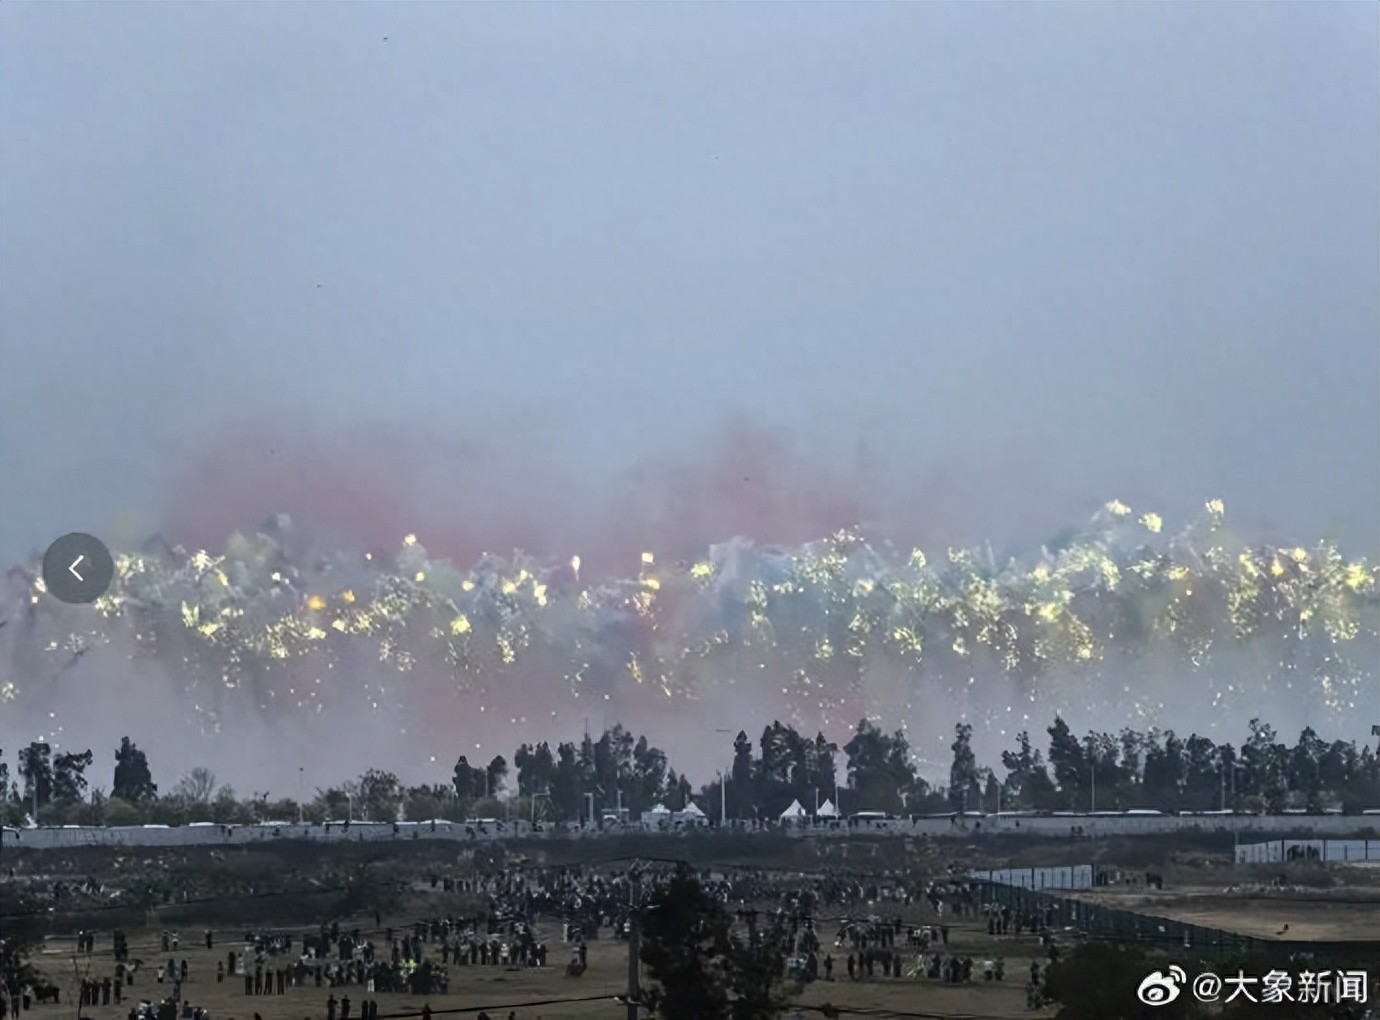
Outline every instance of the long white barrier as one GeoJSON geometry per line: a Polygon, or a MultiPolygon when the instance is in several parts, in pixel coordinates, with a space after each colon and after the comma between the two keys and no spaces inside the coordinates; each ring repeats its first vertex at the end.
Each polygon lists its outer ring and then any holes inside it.
{"type": "MultiPolygon", "coordinates": [[[[1329,836],[1366,836],[1380,830],[1380,817],[1323,815],[1195,816],[1003,816],[868,820],[853,824],[842,821],[811,825],[769,826],[751,830],[737,824],[733,831],[758,831],[796,838],[831,838],[884,835],[972,838],[985,834],[1086,838],[1174,833],[1233,833],[1263,837],[1280,833],[1304,833],[1341,846],[1332,852],[1348,855],[1347,847],[1366,846],[1369,854],[1380,855],[1380,839],[1325,840],[1329,836]]],[[[286,840],[357,842],[436,839],[473,842],[518,838],[585,837],[646,832],[640,826],[616,827],[595,831],[545,826],[535,832],[527,821],[473,823],[436,821],[398,823],[215,825],[2,829],[3,847],[66,848],[89,846],[133,846],[250,845],[286,840]]],[[[1285,845],[1305,846],[1309,840],[1285,840],[1285,845]]],[[[1331,857],[1327,859],[1379,859],[1374,855],[1366,858],[1331,857]]],[[[1280,846],[1278,839],[1264,845],[1280,846]]]]}

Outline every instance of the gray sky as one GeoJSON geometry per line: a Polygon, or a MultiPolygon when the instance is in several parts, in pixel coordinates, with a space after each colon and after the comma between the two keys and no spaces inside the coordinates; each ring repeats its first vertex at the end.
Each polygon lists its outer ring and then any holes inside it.
{"type": "Polygon", "coordinates": [[[319,489],[391,486],[422,503],[443,492],[460,514],[530,517],[525,543],[587,541],[559,520],[659,485],[670,498],[749,446],[788,474],[836,479],[926,537],[1035,539],[1114,496],[1179,516],[1220,495],[1241,527],[1305,542],[1326,533],[1373,554],[1380,511],[1380,203],[1380,9],[1373,4],[713,6],[3,4],[0,8],[0,421],[0,562],[8,562],[77,527],[124,539],[170,523],[300,501],[302,466],[331,460],[319,489]]]}

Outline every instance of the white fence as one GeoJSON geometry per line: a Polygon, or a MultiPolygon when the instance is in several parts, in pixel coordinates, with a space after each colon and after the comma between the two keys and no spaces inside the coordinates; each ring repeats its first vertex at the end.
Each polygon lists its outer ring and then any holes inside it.
{"type": "Polygon", "coordinates": [[[1335,840],[1331,839],[1281,839],[1236,846],[1236,860],[1238,864],[1286,863],[1296,861],[1349,862],[1380,861],[1380,839],[1335,840]]]}
{"type": "Polygon", "coordinates": [[[1066,890],[1087,890],[1093,888],[1093,870],[1091,864],[1061,867],[1041,867],[987,870],[973,870],[968,873],[970,878],[1032,890],[1057,889],[1066,890]]]}
{"type": "MultiPolygon", "coordinates": [[[[1380,838],[1328,839],[1324,837],[1374,837],[1380,827],[1380,816],[1343,816],[1337,815],[1131,816],[1088,815],[1082,816],[1001,816],[864,820],[860,825],[841,821],[801,825],[749,827],[746,822],[732,825],[734,832],[764,832],[796,838],[847,838],[872,835],[951,837],[969,839],[985,834],[1085,838],[1173,833],[1234,833],[1262,838],[1281,833],[1306,833],[1323,842],[1369,847],[1371,856],[1380,851],[1380,838]]],[[[331,824],[202,825],[167,827],[75,827],[22,829],[3,828],[4,847],[166,846],[262,843],[285,839],[349,842],[436,839],[469,842],[522,838],[598,838],[603,835],[643,832],[641,826],[611,826],[600,830],[544,825],[536,832],[528,821],[428,822],[331,824]]],[[[1285,840],[1285,844],[1307,845],[1310,839],[1285,840]]],[[[658,837],[672,839],[687,838],[684,832],[658,837]]],[[[1367,859],[1341,856],[1327,859],[1367,859]]],[[[1265,845],[1280,846],[1278,838],[1265,845]]],[[[1352,854],[1348,848],[1334,853],[1352,854]]]]}

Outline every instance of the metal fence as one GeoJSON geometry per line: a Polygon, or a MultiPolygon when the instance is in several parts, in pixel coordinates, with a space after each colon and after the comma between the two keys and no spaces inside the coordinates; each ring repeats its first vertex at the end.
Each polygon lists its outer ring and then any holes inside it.
{"type": "Polygon", "coordinates": [[[1262,864],[1285,863],[1296,861],[1349,862],[1380,861],[1380,840],[1361,839],[1343,840],[1297,838],[1272,840],[1249,844],[1237,845],[1235,853],[1236,864],[1262,864]]]}
{"type": "Polygon", "coordinates": [[[1244,955],[1337,957],[1353,960],[1380,960],[1380,941],[1307,941],[1266,939],[1157,916],[1002,883],[984,883],[984,898],[1023,911],[1036,911],[1058,938],[1061,931],[1067,937],[1154,945],[1170,951],[1177,950],[1218,959],[1244,955]]]}
{"type": "Polygon", "coordinates": [[[988,870],[975,870],[969,873],[971,878],[982,881],[1033,890],[1055,889],[1076,890],[1085,890],[1093,888],[1093,869],[1091,865],[1079,865],[1060,867],[1038,867],[988,870]]]}

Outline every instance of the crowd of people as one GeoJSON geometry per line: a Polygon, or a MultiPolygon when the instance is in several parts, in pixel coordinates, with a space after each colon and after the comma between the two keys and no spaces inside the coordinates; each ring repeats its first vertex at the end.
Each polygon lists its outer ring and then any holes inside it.
{"type": "MultiPolygon", "coordinates": [[[[321,921],[313,930],[246,930],[214,960],[214,982],[243,984],[235,992],[249,998],[320,989],[320,1014],[331,1020],[370,1020],[378,1012],[378,994],[446,995],[456,974],[465,968],[539,968],[549,966],[548,940],[559,938],[566,957],[565,973],[578,977],[588,967],[590,942],[629,938],[634,912],[674,870],[673,865],[530,867],[510,861],[509,866],[470,868],[452,875],[432,874],[431,885],[471,909],[388,928],[377,911],[371,919],[321,921]]],[[[957,868],[937,877],[901,871],[864,877],[842,871],[794,872],[746,867],[699,870],[699,888],[726,909],[753,944],[770,944],[781,953],[784,971],[800,981],[929,981],[951,984],[1006,981],[1008,955],[1029,955],[1030,947],[987,955],[980,940],[1039,936],[1041,954],[1053,951],[1049,911],[984,901],[985,884],[968,880],[957,868]],[[838,925],[830,945],[821,940],[830,922],[838,925]]],[[[158,1005],[145,996],[131,1006],[129,1017],[157,1016],[209,1020],[209,1011],[184,999],[182,989],[194,979],[212,980],[192,973],[178,930],[160,931],[155,963],[131,958],[128,938],[120,931],[112,932],[113,972],[80,981],[80,1005],[106,1005],[130,1001],[137,974],[169,987],[158,1005]]],[[[1039,962],[1032,964],[1027,1003],[1041,1002],[1039,962]]],[[[96,933],[78,932],[77,948],[88,957],[96,951],[96,933]]],[[[213,952],[218,935],[209,929],[194,939],[213,952]]],[[[9,1008],[22,1008],[17,994],[9,1008]]]]}

